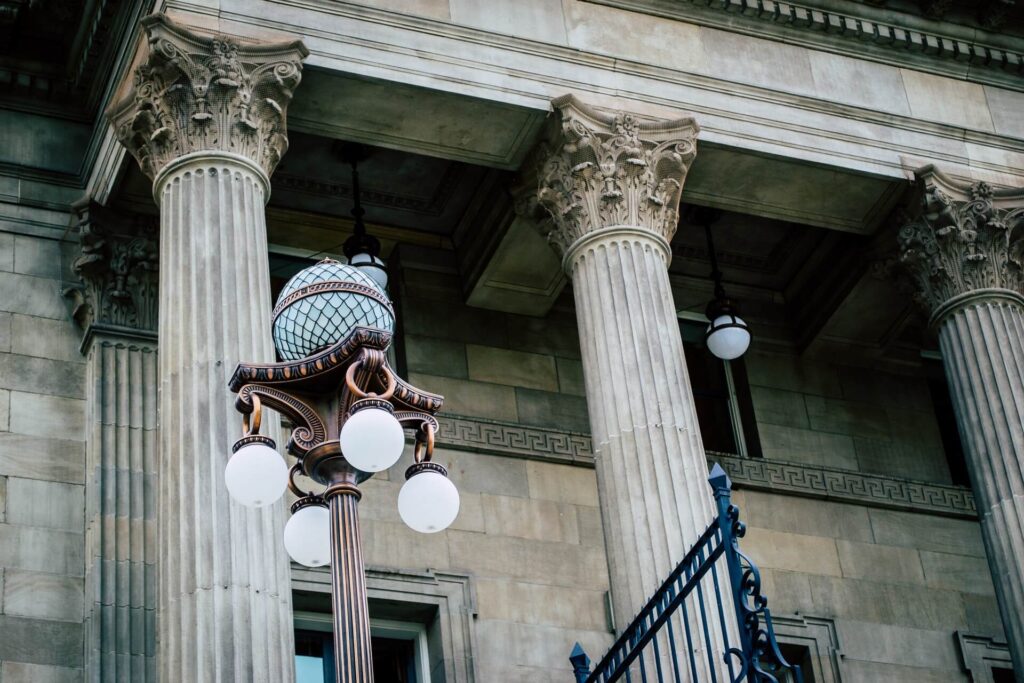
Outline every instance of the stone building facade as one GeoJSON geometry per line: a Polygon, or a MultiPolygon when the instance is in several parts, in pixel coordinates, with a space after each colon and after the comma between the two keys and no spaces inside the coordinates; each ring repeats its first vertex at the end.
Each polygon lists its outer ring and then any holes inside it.
{"type": "Polygon", "coordinates": [[[402,465],[365,483],[361,509],[373,627],[393,660],[410,662],[419,681],[569,681],[572,643],[601,654],[712,517],[707,462],[727,469],[749,531],[742,546],[761,567],[782,642],[811,667],[814,681],[993,681],[1024,680],[1024,308],[1020,232],[1024,211],[1024,15],[1013,1],[691,0],[127,0],[106,3],[0,0],[0,681],[292,681],[298,657],[312,658],[330,609],[328,572],[288,564],[280,537],[287,507],[247,513],[226,498],[221,473],[239,426],[226,380],[239,360],[271,361],[270,308],[285,279],[322,256],[338,255],[353,226],[351,169],[332,151],[336,140],[362,142],[372,152],[360,166],[368,230],[383,241],[398,322],[393,362],[413,384],[444,395],[437,456],[461,491],[462,510],[451,530],[424,537],[404,527],[395,509],[402,465]],[[742,361],[723,365],[702,348],[703,308],[713,295],[709,249],[691,207],[718,209],[712,228],[725,284],[751,326],[754,341],[742,361]]]}

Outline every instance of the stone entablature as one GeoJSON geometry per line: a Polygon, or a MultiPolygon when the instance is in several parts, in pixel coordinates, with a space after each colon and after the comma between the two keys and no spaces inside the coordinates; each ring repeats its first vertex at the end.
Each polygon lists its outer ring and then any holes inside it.
{"type": "Polygon", "coordinates": [[[81,284],[68,287],[64,293],[70,303],[72,316],[84,332],[100,327],[117,328],[155,335],[157,329],[159,262],[158,231],[156,222],[141,216],[128,217],[88,199],[74,207],[79,230],[81,249],[71,262],[71,270],[81,279],[81,284]]]}
{"type": "Polygon", "coordinates": [[[623,226],[643,229],[664,240],[666,247],[674,234],[678,223],[678,207],[687,172],[696,154],[696,138],[700,128],[694,119],[686,118],[670,121],[650,121],[629,113],[604,113],[582,103],[570,94],[551,101],[560,118],[560,128],[538,152],[543,164],[539,172],[538,202],[552,216],[554,227],[547,237],[561,254],[567,255],[580,239],[601,229],[623,226]]]}
{"type": "Polygon", "coordinates": [[[143,172],[152,179],[171,161],[190,153],[216,151],[234,153],[251,160],[269,176],[287,149],[286,109],[301,79],[302,61],[309,53],[301,41],[255,45],[224,36],[204,37],[169,21],[163,14],[152,14],[141,20],[150,52],[136,69],[130,93],[106,112],[120,141],[138,161],[143,172]]]}
{"type": "Polygon", "coordinates": [[[1000,43],[980,41],[970,27],[942,24],[943,32],[920,26],[918,21],[897,22],[892,11],[880,18],[868,7],[860,7],[858,15],[796,3],[771,0],[741,0],[664,2],[656,0],[585,0],[598,4],[674,18],[683,21],[799,44],[805,47],[906,65],[1017,90],[1022,90],[1021,76],[1024,72],[1024,47],[1019,39],[1007,36],[1000,43]]]}
{"type": "Polygon", "coordinates": [[[899,230],[900,259],[916,285],[916,298],[929,310],[936,321],[946,311],[948,303],[970,294],[992,291],[993,296],[1020,294],[1024,288],[1023,231],[1019,229],[1024,221],[1024,190],[1016,189],[997,190],[983,182],[968,185],[955,182],[930,165],[916,171],[919,187],[913,214],[899,230]]]}

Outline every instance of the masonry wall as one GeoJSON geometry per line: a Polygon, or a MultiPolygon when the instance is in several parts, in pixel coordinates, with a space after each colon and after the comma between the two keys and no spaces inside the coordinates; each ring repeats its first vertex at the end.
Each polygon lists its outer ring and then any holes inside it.
{"type": "MultiPolygon", "coordinates": [[[[82,680],[84,599],[85,363],[78,350],[79,337],[61,295],[61,248],[58,240],[26,234],[25,222],[0,220],[0,679],[7,683],[82,680]]],[[[32,209],[23,207],[18,218],[32,219],[32,209]]]]}
{"type": "MultiPolygon", "coordinates": [[[[742,547],[762,566],[773,612],[795,623],[805,618],[832,631],[840,656],[825,664],[839,668],[843,681],[966,681],[955,642],[954,632],[1000,638],[1001,629],[977,521],[742,489],[734,495],[750,528],[742,547]]],[[[565,680],[567,650],[577,638],[597,657],[607,646],[603,599],[607,581],[593,470],[444,448],[438,453],[463,493],[463,514],[444,538],[418,536],[404,530],[393,511],[402,467],[395,468],[391,481],[374,481],[364,497],[369,561],[386,566],[434,566],[471,572],[479,592],[478,639],[482,680],[565,680]]],[[[397,295],[407,373],[414,384],[446,395],[445,413],[475,419],[574,431],[587,431],[574,316],[568,296],[545,320],[464,307],[454,275],[408,267],[397,295]]],[[[745,358],[764,458],[948,484],[950,477],[926,380],[918,376],[903,376],[755,349],[745,358]]]]}
{"type": "MultiPolygon", "coordinates": [[[[476,596],[476,653],[478,681],[562,682],[569,676],[568,654],[577,639],[591,652],[601,652],[611,644],[605,605],[608,580],[594,470],[589,468],[445,448],[442,443],[434,458],[446,466],[461,495],[461,512],[451,530],[427,536],[407,529],[397,514],[397,496],[412,454],[389,471],[366,482],[360,506],[367,565],[410,570],[435,569],[470,573],[476,596]]],[[[409,268],[392,288],[404,330],[403,344],[409,380],[418,387],[446,395],[446,414],[573,431],[587,431],[577,337],[571,313],[555,313],[546,321],[464,307],[455,276],[409,268]]]]}

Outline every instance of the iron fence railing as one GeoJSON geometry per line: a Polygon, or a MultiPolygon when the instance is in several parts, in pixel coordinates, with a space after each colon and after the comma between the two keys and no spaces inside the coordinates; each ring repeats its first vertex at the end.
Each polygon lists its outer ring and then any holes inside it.
{"type": "Polygon", "coordinates": [[[627,683],[670,682],[677,683],[803,683],[801,667],[787,663],[777,643],[766,598],[762,593],[760,570],[739,550],[739,539],[745,535],[745,526],[739,519],[739,510],[731,501],[731,480],[717,463],[709,476],[717,507],[717,519],[708,527],[592,671],[589,658],[577,642],[570,657],[577,683],[613,683],[622,679],[627,683]]]}

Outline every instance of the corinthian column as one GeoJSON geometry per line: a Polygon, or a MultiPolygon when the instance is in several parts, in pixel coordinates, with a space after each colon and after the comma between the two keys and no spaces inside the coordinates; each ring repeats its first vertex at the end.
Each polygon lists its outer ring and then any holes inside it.
{"type": "Polygon", "coordinates": [[[291,681],[294,677],[289,567],[281,539],[284,517],[283,503],[255,511],[231,503],[223,483],[223,466],[239,428],[226,382],[239,360],[274,361],[270,330],[271,303],[264,206],[269,196],[269,176],[287,147],[285,111],[301,75],[301,60],[308,54],[302,43],[250,44],[223,37],[204,37],[177,26],[159,14],[142,19],[149,46],[127,97],[107,113],[120,139],[154,183],[154,196],[160,208],[159,435],[158,497],[158,655],[161,681],[291,681]]]}
{"type": "Polygon", "coordinates": [[[573,283],[615,616],[620,629],[630,621],[714,518],[707,468],[667,270],[683,182],[695,154],[698,127],[693,119],[651,122],[631,115],[598,113],[568,95],[552,102],[560,121],[542,148],[538,201],[552,217],[550,236],[573,283]]]}
{"type": "Polygon", "coordinates": [[[156,564],[155,494],[157,406],[157,232],[155,222],[129,219],[88,201],[76,207],[82,249],[71,266],[83,283],[66,291],[73,304],[73,315],[84,332],[82,351],[87,357],[86,602],[86,680],[90,682],[155,681],[156,620],[156,564]]]}
{"type": "Polygon", "coordinates": [[[1022,252],[1024,233],[1024,190],[995,191],[984,183],[965,186],[950,181],[930,166],[917,172],[919,197],[915,217],[899,230],[900,256],[917,286],[919,300],[931,311],[931,324],[938,329],[941,352],[980,517],[989,565],[1018,681],[1024,681],[1024,310],[1022,252]]]}

